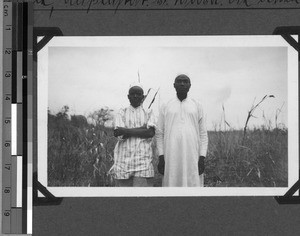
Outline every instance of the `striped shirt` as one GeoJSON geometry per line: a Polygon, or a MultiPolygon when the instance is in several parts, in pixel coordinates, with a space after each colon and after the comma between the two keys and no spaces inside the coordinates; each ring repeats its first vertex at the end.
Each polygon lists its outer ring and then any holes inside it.
{"type": "MultiPolygon", "coordinates": [[[[137,137],[132,137],[125,139],[119,138],[114,150],[114,170],[115,174],[127,172],[140,171],[149,169],[152,161],[152,138],[145,139],[137,137]]],[[[138,128],[143,126],[148,128],[151,127],[156,127],[155,117],[152,111],[145,111],[142,106],[135,108],[130,105],[130,106],[124,109],[120,109],[114,120],[114,124],[115,130],[117,127],[132,128],[138,128]]]]}

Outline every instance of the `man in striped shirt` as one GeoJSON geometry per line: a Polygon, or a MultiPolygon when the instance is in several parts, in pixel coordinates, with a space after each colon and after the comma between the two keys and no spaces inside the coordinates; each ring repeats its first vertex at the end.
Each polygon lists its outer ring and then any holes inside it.
{"type": "Polygon", "coordinates": [[[124,109],[120,109],[114,120],[114,136],[119,138],[114,150],[114,164],[113,169],[118,187],[127,187],[131,186],[136,187],[149,187],[153,185],[154,170],[152,162],[152,146],[151,148],[152,138],[155,134],[155,118],[152,111],[146,111],[141,105],[144,98],[144,94],[142,86],[138,84],[130,86],[128,97],[130,102],[130,106],[124,109]]]}

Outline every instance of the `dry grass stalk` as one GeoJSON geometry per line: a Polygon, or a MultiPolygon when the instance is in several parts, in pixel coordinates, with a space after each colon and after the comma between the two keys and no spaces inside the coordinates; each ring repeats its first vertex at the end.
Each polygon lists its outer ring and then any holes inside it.
{"type": "Polygon", "coordinates": [[[282,109],[284,105],[284,102],[281,107],[281,108],[276,110],[275,119],[275,128],[278,129],[278,118],[280,114],[282,111],[282,109]]]}
{"type": "Polygon", "coordinates": [[[255,105],[254,106],[254,101],[251,108],[248,112],[247,118],[244,126],[243,138],[242,145],[244,144],[245,139],[247,131],[248,123],[251,117],[256,117],[253,114],[256,109],[257,108],[258,108],[260,104],[268,98],[273,98],[276,96],[272,95],[266,95],[255,105]]]}
{"type": "Polygon", "coordinates": [[[223,114],[224,128],[225,132],[226,131],[226,127],[227,125],[230,129],[231,128],[230,124],[226,121],[225,109],[224,102],[222,105],[223,114]]]}

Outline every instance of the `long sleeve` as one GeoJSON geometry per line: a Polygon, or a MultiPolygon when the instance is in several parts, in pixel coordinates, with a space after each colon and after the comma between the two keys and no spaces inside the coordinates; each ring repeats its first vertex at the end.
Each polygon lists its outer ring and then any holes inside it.
{"type": "Polygon", "coordinates": [[[205,157],[207,153],[208,143],[208,138],[207,131],[206,127],[204,114],[202,106],[199,103],[198,107],[200,115],[199,123],[199,127],[200,143],[199,156],[203,156],[205,157]]]}
{"type": "Polygon", "coordinates": [[[164,113],[164,109],[165,109],[164,105],[163,105],[160,110],[157,124],[156,137],[158,153],[158,155],[164,155],[164,118],[165,120],[164,113]]]}
{"type": "MultiPolygon", "coordinates": [[[[124,127],[125,129],[125,125],[124,118],[125,114],[124,109],[120,109],[114,118],[114,122],[113,123],[114,129],[117,129],[117,127],[124,127]]],[[[123,140],[122,137],[124,136],[119,136],[117,137],[118,141],[122,141],[123,140]]]]}
{"type": "Polygon", "coordinates": [[[125,127],[124,116],[124,109],[120,109],[114,118],[114,124],[113,122],[114,128],[115,130],[116,128],[117,127],[125,127]]]}
{"type": "Polygon", "coordinates": [[[151,127],[156,128],[156,122],[157,124],[156,118],[154,114],[153,110],[150,110],[148,113],[147,128],[151,127]]]}

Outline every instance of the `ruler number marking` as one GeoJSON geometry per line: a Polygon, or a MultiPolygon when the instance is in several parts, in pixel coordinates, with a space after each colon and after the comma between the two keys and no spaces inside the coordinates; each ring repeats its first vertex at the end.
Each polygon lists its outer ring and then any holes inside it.
{"type": "Polygon", "coordinates": [[[11,72],[10,71],[6,71],[5,73],[5,77],[8,78],[12,77],[11,76],[11,72]]]}
{"type": "Polygon", "coordinates": [[[6,54],[10,55],[11,53],[11,49],[5,49],[5,54],[6,54]]]}
{"type": "Polygon", "coordinates": [[[8,217],[9,215],[10,217],[10,210],[4,210],[4,216],[8,217]]]}
{"type": "Polygon", "coordinates": [[[10,187],[5,187],[4,192],[5,194],[9,194],[11,191],[10,192],[10,187]]]}
{"type": "MultiPolygon", "coordinates": [[[[8,42],[2,49],[2,53],[6,58],[10,60],[13,53],[13,50],[10,43],[9,43],[12,39],[12,16],[13,18],[12,11],[12,1],[4,0],[3,7],[3,17],[5,23],[3,27],[5,38],[8,39],[8,42]]],[[[6,206],[2,208],[3,217],[6,220],[2,222],[11,224],[11,196],[12,192],[11,187],[5,186],[2,193],[5,200],[3,202],[6,206]]],[[[7,162],[10,163],[10,155],[4,154],[3,161],[4,163],[2,171],[7,174],[8,179],[10,179],[10,173],[12,170],[11,164],[6,164],[7,162]]],[[[7,70],[4,69],[2,74],[3,78],[11,80],[13,73],[12,75],[11,66],[6,67],[7,70]]],[[[7,139],[4,139],[1,145],[4,145],[4,149],[7,149],[4,153],[8,152],[11,147],[11,141],[7,139]]],[[[4,121],[2,128],[4,128],[3,126],[6,126],[6,128],[9,128],[11,124],[11,117],[3,117],[4,121]]],[[[3,97],[5,102],[11,102],[11,94],[7,93],[6,92],[3,97]]],[[[10,227],[8,224],[8,232],[10,227]]]]}
{"type": "Polygon", "coordinates": [[[8,11],[9,6],[7,5],[5,5],[3,6],[4,10],[4,17],[5,17],[9,16],[8,11]]]}
{"type": "Polygon", "coordinates": [[[6,147],[10,147],[11,146],[10,142],[5,142],[4,146],[6,147]]]}
{"type": "Polygon", "coordinates": [[[9,119],[5,119],[4,122],[6,124],[10,124],[11,122],[11,120],[9,119]]]}
{"type": "Polygon", "coordinates": [[[11,168],[11,164],[5,164],[5,169],[9,170],[10,172],[11,168]]]}

